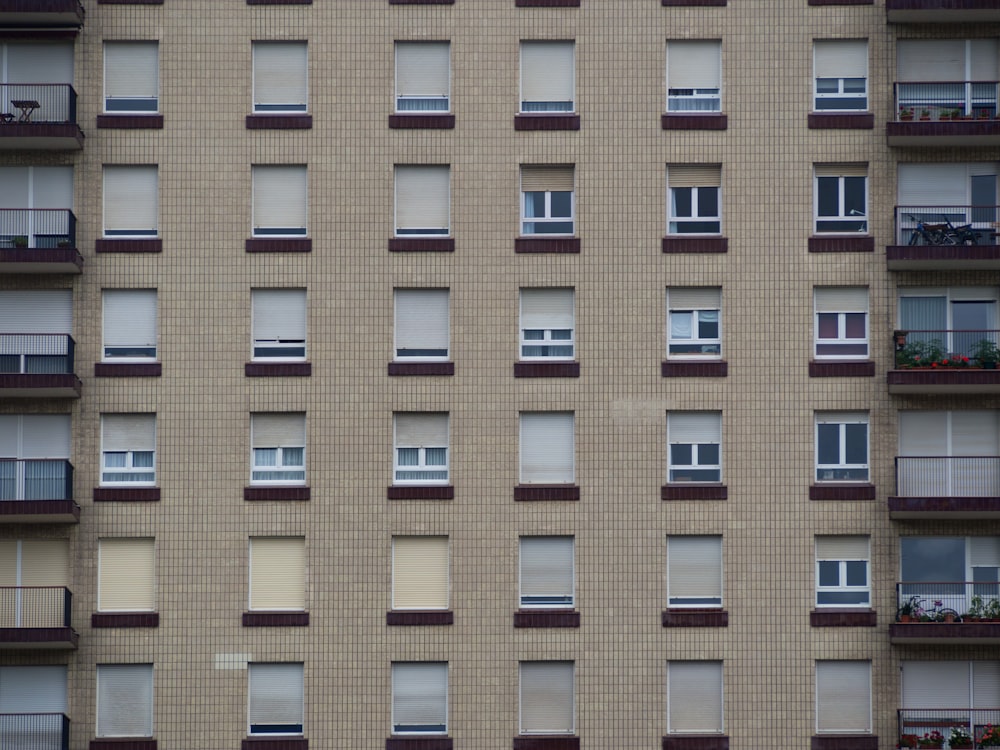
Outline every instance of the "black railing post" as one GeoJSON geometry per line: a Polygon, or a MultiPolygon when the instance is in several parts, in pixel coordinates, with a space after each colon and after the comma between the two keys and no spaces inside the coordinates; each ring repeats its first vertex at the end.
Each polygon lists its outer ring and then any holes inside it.
{"type": "Polygon", "coordinates": [[[73,477],[74,467],[68,460],[65,463],[65,484],[63,497],[59,499],[68,500],[73,500],[73,477]]]}
{"type": "Polygon", "coordinates": [[[68,588],[64,588],[64,614],[63,621],[64,627],[71,627],[72,593],[68,588]]]}
{"type": "Polygon", "coordinates": [[[66,373],[75,373],[74,364],[75,341],[71,336],[67,336],[67,366],[66,373]]]}
{"type": "Polygon", "coordinates": [[[76,239],[76,218],[72,211],[67,211],[68,219],[67,223],[68,235],[68,240],[70,244],[70,247],[77,248],[76,239]]]}
{"type": "Polygon", "coordinates": [[[61,750],[69,750],[69,740],[70,736],[69,727],[70,722],[68,717],[64,714],[62,716],[62,735],[61,750]]]}
{"type": "Polygon", "coordinates": [[[68,86],[69,94],[69,110],[68,114],[69,118],[69,123],[74,124],[77,122],[77,95],[72,86],[68,86]]]}

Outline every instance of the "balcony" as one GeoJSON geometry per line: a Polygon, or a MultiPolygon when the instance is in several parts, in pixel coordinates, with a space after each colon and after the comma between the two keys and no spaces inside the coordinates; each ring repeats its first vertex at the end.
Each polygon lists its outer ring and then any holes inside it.
{"type": "Polygon", "coordinates": [[[0,650],[22,649],[76,649],[78,642],[78,635],[71,626],[72,594],[67,588],[50,586],[38,587],[6,587],[0,587],[0,650]]]}
{"type": "Polygon", "coordinates": [[[80,508],[73,500],[73,467],[68,460],[54,459],[0,459],[0,523],[79,523],[80,508]]]}
{"type": "Polygon", "coordinates": [[[959,81],[955,82],[908,82],[895,84],[895,120],[887,123],[887,142],[889,146],[907,147],[918,146],[962,146],[967,147],[1000,145],[1000,122],[997,103],[1000,86],[996,81],[959,81]]]}
{"type": "Polygon", "coordinates": [[[72,211],[61,209],[0,209],[0,273],[23,274],[78,274],[82,272],[83,260],[77,248],[76,237],[76,218],[72,211]]]}
{"type": "Polygon", "coordinates": [[[77,94],[70,84],[0,84],[0,150],[54,150],[61,151],[82,149],[84,136],[77,122],[77,94]]]}
{"type": "Polygon", "coordinates": [[[895,211],[895,244],[886,247],[887,268],[891,271],[983,270],[1000,271],[1000,245],[997,240],[1000,229],[1000,206],[896,206],[895,211]]]}
{"type": "Polygon", "coordinates": [[[79,398],[81,390],[81,381],[74,373],[74,340],[67,334],[0,334],[0,398],[79,398]]]}
{"type": "Polygon", "coordinates": [[[891,23],[945,23],[949,24],[964,23],[976,24],[983,23],[995,23],[1000,21],[1000,7],[995,0],[886,0],[886,10],[887,20],[891,23]]]}
{"type": "MultiPolygon", "coordinates": [[[[987,747],[982,742],[986,727],[1000,725],[1000,708],[921,708],[919,709],[901,709],[897,710],[898,720],[898,734],[901,739],[905,735],[918,737],[935,732],[939,733],[947,739],[953,736],[952,731],[957,730],[965,734],[974,743],[963,745],[969,748],[987,747]]],[[[964,746],[954,741],[949,744],[950,749],[964,746]]]]}
{"type": "Polygon", "coordinates": [[[1000,353],[996,349],[996,343],[1000,338],[1000,330],[910,330],[894,332],[897,347],[895,368],[887,373],[888,391],[893,394],[989,394],[1000,393],[1000,369],[996,369],[1000,353]],[[988,355],[983,352],[994,352],[988,355]]]}
{"type": "Polygon", "coordinates": [[[933,457],[896,457],[896,486],[894,494],[888,498],[890,517],[894,519],[1000,519],[1000,457],[937,456],[933,457]]]}
{"type": "Polygon", "coordinates": [[[66,715],[59,713],[24,713],[20,714],[0,714],[0,748],[15,750],[69,750],[70,722],[66,715]]]}
{"type": "Polygon", "coordinates": [[[1000,644],[1000,582],[978,581],[971,582],[947,581],[943,582],[901,582],[896,585],[898,608],[895,622],[890,625],[890,642],[902,644],[950,644],[959,645],[1000,644]]]}
{"type": "Polygon", "coordinates": [[[84,8],[79,0],[0,0],[0,25],[7,27],[79,27],[83,25],[84,17],[84,8]]]}

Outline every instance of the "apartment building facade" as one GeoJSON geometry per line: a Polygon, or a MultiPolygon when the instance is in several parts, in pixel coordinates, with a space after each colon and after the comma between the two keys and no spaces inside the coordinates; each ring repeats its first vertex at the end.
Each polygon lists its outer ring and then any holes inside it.
{"type": "Polygon", "coordinates": [[[19,750],[592,749],[600,748],[877,750],[942,737],[942,747],[987,746],[1000,719],[1000,242],[1000,5],[983,0],[0,0],[0,747],[19,750]]]}

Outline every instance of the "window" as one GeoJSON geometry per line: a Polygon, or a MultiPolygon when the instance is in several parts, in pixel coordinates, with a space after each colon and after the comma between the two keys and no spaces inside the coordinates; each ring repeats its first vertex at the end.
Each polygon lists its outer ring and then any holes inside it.
{"type": "Polygon", "coordinates": [[[721,112],[721,41],[714,40],[667,41],[667,112],[721,112]]]}
{"type": "Polygon", "coordinates": [[[306,289],[255,289],[251,291],[253,340],[253,359],[258,360],[304,360],[306,355],[306,289]]]}
{"type": "Polygon", "coordinates": [[[521,65],[521,97],[520,112],[527,113],[573,112],[575,108],[574,99],[574,41],[522,41],[520,45],[521,65]]]}
{"type": "Polygon", "coordinates": [[[154,596],[154,538],[101,538],[98,543],[99,568],[98,577],[98,610],[104,612],[128,612],[155,611],[154,596]]]}
{"type": "Polygon", "coordinates": [[[842,607],[870,607],[869,536],[816,536],[815,541],[816,569],[816,606],[821,607],[825,606],[842,607]]]}
{"type": "Polygon", "coordinates": [[[67,669],[66,665],[40,666],[6,666],[0,666],[0,715],[6,715],[0,733],[0,737],[8,747],[29,748],[62,748],[66,738],[64,731],[64,715],[68,713],[67,688],[67,669]],[[33,714],[31,725],[20,724],[12,714],[33,714]]]}
{"type": "Polygon", "coordinates": [[[254,165],[252,169],[253,191],[253,233],[254,237],[267,236],[307,236],[308,177],[306,165],[254,165]]]}
{"type": "Polygon", "coordinates": [[[722,606],[722,536],[668,536],[667,541],[667,595],[668,607],[675,608],[693,607],[698,608],[722,606]]]}
{"type": "Polygon", "coordinates": [[[520,607],[525,608],[574,608],[574,538],[570,535],[549,537],[520,537],[520,607]]]}
{"type": "Polygon", "coordinates": [[[304,672],[302,663],[250,663],[248,667],[249,698],[248,719],[249,735],[303,735],[304,699],[304,672]]]}
{"type": "MultiPolygon", "coordinates": [[[[998,195],[998,162],[928,163],[899,163],[897,173],[898,231],[897,244],[904,245],[910,242],[918,221],[930,224],[939,224],[949,220],[956,228],[968,224],[980,245],[993,245],[996,241],[993,235],[996,230],[998,195]]],[[[931,90],[938,90],[946,84],[931,84],[931,90]]],[[[957,109],[957,104],[950,109],[939,110],[939,115],[957,109]]],[[[916,241],[920,244],[928,243],[918,235],[916,241]]],[[[996,40],[981,40],[988,43],[996,40]]],[[[992,72],[988,78],[996,77],[992,72]]],[[[992,84],[972,84],[988,86],[992,84]]]]}
{"type": "Polygon", "coordinates": [[[448,236],[450,232],[450,167],[446,165],[395,165],[395,234],[399,237],[422,236],[448,236]]]}
{"type": "Polygon", "coordinates": [[[721,235],[721,167],[717,165],[672,165],[667,167],[667,178],[669,189],[668,212],[668,234],[673,235],[698,234],[721,235]]]}
{"type": "Polygon", "coordinates": [[[155,469],[156,417],[152,414],[104,414],[102,418],[102,464],[101,485],[155,485],[156,479],[155,469]]]}
{"type": "Polygon", "coordinates": [[[0,419],[0,460],[0,476],[0,501],[13,500],[41,500],[68,499],[72,497],[69,463],[71,436],[69,414],[52,415],[34,414],[27,415],[1,414],[0,419]]]}
{"type": "Polygon", "coordinates": [[[814,350],[816,358],[851,359],[868,357],[868,289],[864,287],[815,287],[814,292],[815,324],[814,350]]]}
{"type": "Polygon", "coordinates": [[[395,360],[445,361],[449,359],[450,318],[448,289],[395,289],[394,294],[395,360]]]}
{"type": "Polygon", "coordinates": [[[306,554],[304,537],[251,537],[249,546],[250,576],[249,610],[305,611],[305,578],[306,554]]]}
{"type": "Polygon", "coordinates": [[[955,287],[949,288],[899,288],[899,326],[907,332],[907,345],[936,345],[944,355],[972,355],[976,343],[982,339],[996,341],[996,330],[998,326],[998,290],[994,287],[955,287]]]}
{"type": "MultiPolygon", "coordinates": [[[[896,87],[899,108],[905,107],[919,111],[926,109],[933,120],[937,120],[943,114],[958,110],[960,115],[971,115],[986,112],[991,119],[996,113],[995,83],[998,66],[998,45],[995,37],[974,39],[900,39],[897,43],[897,82],[896,87]]],[[[949,205],[951,201],[941,200],[940,205],[949,205]]]]}
{"type": "Polygon", "coordinates": [[[426,42],[396,41],[395,47],[396,91],[396,112],[406,114],[448,112],[450,108],[450,46],[448,42],[426,42]]]}
{"type": "Polygon", "coordinates": [[[723,733],[723,670],[721,661],[670,661],[667,665],[667,725],[669,734],[692,733],[696,734],[723,733]]]}
{"type": "Polygon", "coordinates": [[[448,413],[398,413],[394,415],[395,453],[394,484],[443,484],[448,482],[449,477],[448,458],[449,432],[448,413]]]}
{"type": "Polygon", "coordinates": [[[667,414],[668,462],[668,482],[721,482],[721,412],[671,412],[667,414]]]}
{"type": "Polygon", "coordinates": [[[449,541],[447,536],[394,536],[392,542],[392,610],[447,610],[449,605],[449,541]]]}
{"type": "Polygon", "coordinates": [[[520,417],[520,483],[525,484],[573,484],[575,480],[574,412],[521,412],[520,417]]]}
{"type": "Polygon", "coordinates": [[[989,409],[949,410],[905,410],[899,412],[899,456],[897,460],[897,493],[902,497],[993,497],[1000,486],[1000,468],[995,457],[1000,456],[1000,412],[989,409]]]}
{"type": "Polygon", "coordinates": [[[814,166],[815,182],[815,233],[868,233],[867,210],[867,165],[822,165],[818,164],[814,166]]]}
{"type": "Polygon", "coordinates": [[[69,613],[64,607],[65,587],[70,585],[69,564],[69,543],[67,539],[2,539],[0,545],[0,588],[3,593],[3,606],[0,610],[0,628],[52,628],[64,625],[64,619],[69,613]]]}
{"type": "Polygon", "coordinates": [[[159,110],[158,41],[116,41],[104,43],[104,110],[108,113],[155,113],[159,110]]]}
{"type": "Polygon", "coordinates": [[[816,661],[816,710],[817,732],[845,734],[868,733],[872,732],[871,705],[871,663],[867,661],[824,661],[816,661]]]}
{"type": "Polygon", "coordinates": [[[900,538],[900,556],[902,581],[899,586],[900,605],[916,595],[924,609],[951,609],[959,613],[969,612],[978,599],[979,607],[988,607],[1000,597],[1000,536],[948,537],[910,536],[900,538]]]}
{"type": "MultiPolygon", "coordinates": [[[[61,242],[67,242],[74,246],[76,241],[75,228],[71,232],[70,219],[74,201],[73,180],[73,166],[47,167],[5,166],[0,169],[0,246],[11,247],[17,237],[26,237],[29,248],[57,248],[61,242]]],[[[68,114],[60,122],[68,121],[68,114]]]]}
{"type": "Polygon", "coordinates": [[[818,40],[813,42],[815,87],[814,110],[818,112],[825,111],[868,111],[867,88],[867,73],[868,53],[866,40],[818,40]]]}
{"type": "Polygon", "coordinates": [[[815,416],[816,424],[816,481],[869,481],[868,455],[868,414],[863,412],[817,412],[815,416]]]}
{"type": "Polygon", "coordinates": [[[392,664],[392,734],[447,734],[448,666],[447,662],[398,662],[392,664]]]}
{"type": "Polygon", "coordinates": [[[575,351],[574,342],[574,289],[533,289],[521,288],[520,293],[520,355],[522,360],[532,360],[573,359],[575,351]]]}
{"type": "MultiPolygon", "coordinates": [[[[940,727],[943,719],[951,726],[958,726],[971,736],[981,738],[987,724],[996,725],[995,707],[1000,704],[1000,660],[967,660],[901,661],[902,708],[899,712],[900,719],[907,727],[907,732],[920,736],[940,727]],[[936,723],[933,717],[940,717],[936,723]],[[950,707],[942,711],[942,706],[950,707]]],[[[947,736],[949,731],[938,729],[947,736]]]]}
{"type": "MultiPolygon", "coordinates": [[[[18,111],[10,105],[10,100],[36,100],[40,106],[32,114],[32,122],[59,123],[76,122],[75,111],[71,114],[69,86],[74,81],[74,44],[72,40],[66,42],[25,43],[18,41],[0,44],[0,84],[3,84],[2,111],[10,114],[18,111]],[[40,84],[64,84],[57,87],[40,86],[40,84]],[[42,94],[42,89],[50,89],[42,94]]],[[[14,207],[23,208],[26,204],[20,203],[14,207]]],[[[38,8],[37,4],[32,4],[31,10],[38,8]]]]}
{"type": "Polygon", "coordinates": [[[525,661],[520,663],[520,733],[524,735],[533,734],[564,734],[571,735],[575,733],[574,686],[575,664],[570,661],[525,661]]]}
{"type": "Polygon", "coordinates": [[[104,237],[149,237],[158,235],[158,168],[154,165],[139,165],[115,166],[105,165],[103,169],[104,237]]]}
{"type": "Polygon", "coordinates": [[[306,112],[308,99],[308,55],[306,42],[287,42],[257,41],[252,43],[253,73],[253,112],[258,113],[283,113],[306,112]]]}
{"type": "Polygon", "coordinates": [[[720,323],[721,301],[721,288],[669,288],[667,292],[668,324],[668,356],[672,358],[699,358],[704,357],[719,358],[721,354],[721,334],[720,323]]]}
{"type": "Polygon", "coordinates": [[[521,169],[522,211],[522,235],[573,235],[575,230],[574,217],[574,167],[570,165],[541,166],[537,165],[523,165],[521,169]]]}
{"type": "Polygon", "coordinates": [[[251,484],[288,485],[305,485],[305,413],[258,413],[251,415],[252,445],[252,465],[251,484]]]}
{"type": "Polygon", "coordinates": [[[157,358],[157,293],[156,289],[136,290],[112,290],[106,289],[102,291],[103,305],[103,336],[104,342],[103,357],[104,361],[151,361],[157,358]]]}
{"type": "Polygon", "coordinates": [[[153,737],[153,664],[97,664],[97,737],[153,737]]]}

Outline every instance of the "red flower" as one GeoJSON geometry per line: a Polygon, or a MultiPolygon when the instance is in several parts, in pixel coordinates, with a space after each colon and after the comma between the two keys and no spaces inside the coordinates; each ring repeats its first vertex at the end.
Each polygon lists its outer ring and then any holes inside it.
{"type": "Polygon", "coordinates": [[[938,363],[937,362],[933,362],[931,365],[932,368],[936,368],[938,365],[938,363]]]}
{"type": "Polygon", "coordinates": [[[942,365],[946,365],[948,364],[948,360],[946,359],[942,359],[941,362],[942,365]]]}

